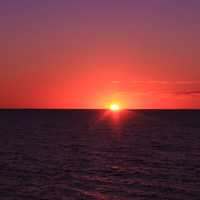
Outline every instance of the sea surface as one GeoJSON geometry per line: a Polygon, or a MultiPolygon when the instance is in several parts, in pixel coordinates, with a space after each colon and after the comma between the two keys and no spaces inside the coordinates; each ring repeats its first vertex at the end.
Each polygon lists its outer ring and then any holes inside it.
{"type": "Polygon", "coordinates": [[[187,110],[183,111],[151,110],[129,110],[118,112],[114,112],[103,110],[0,110],[0,200],[7,200],[194,200],[200,200],[200,111],[187,110]]]}

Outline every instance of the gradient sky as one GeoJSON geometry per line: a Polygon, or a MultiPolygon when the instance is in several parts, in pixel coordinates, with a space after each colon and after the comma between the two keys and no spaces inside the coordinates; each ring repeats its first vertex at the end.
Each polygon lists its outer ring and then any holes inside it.
{"type": "Polygon", "coordinates": [[[118,102],[122,107],[135,108],[200,108],[200,0],[55,0],[1,0],[0,5],[0,108],[23,108],[27,107],[36,108],[100,108],[105,107],[112,102],[118,102]]]}

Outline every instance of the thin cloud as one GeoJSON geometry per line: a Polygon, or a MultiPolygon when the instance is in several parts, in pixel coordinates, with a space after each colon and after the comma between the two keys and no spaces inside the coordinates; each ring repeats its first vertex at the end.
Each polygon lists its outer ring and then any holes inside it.
{"type": "Polygon", "coordinates": [[[121,82],[117,80],[113,80],[112,82],[113,84],[117,84],[121,83],[121,82]]]}
{"type": "Polygon", "coordinates": [[[190,84],[200,84],[200,81],[175,81],[172,83],[177,84],[187,84],[185,85],[190,84]]]}
{"type": "Polygon", "coordinates": [[[189,91],[184,91],[176,92],[177,95],[187,95],[196,96],[200,96],[200,90],[187,90],[189,91]]]}
{"type": "Polygon", "coordinates": [[[175,81],[159,80],[148,80],[144,81],[131,81],[131,84],[170,84],[174,85],[172,84],[183,85],[193,85],[193,84],[195,85],[200,84],[200,81],[196,81],[184,80],[175,81]]]}
{"type": "Polygon", "coordinates": [[[121,95],[129,95],[131,94],[135,96],[142,96],[151,95],[149,96],[155,95],[153,96],[157,95],[161,96],[165,95],[174,96],[189,96],[200,97],[200,90],[195,90],[179,91],[164,91],[166,90],[160,91],[130,91],[122,90],[124,91],[120,91],[116,94],[121,95]]]}

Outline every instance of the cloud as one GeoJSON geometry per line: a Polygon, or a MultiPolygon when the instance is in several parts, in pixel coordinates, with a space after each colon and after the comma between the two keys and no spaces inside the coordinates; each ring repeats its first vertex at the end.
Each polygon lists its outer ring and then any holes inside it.
{"type": "Polygon", "coordinates": [[[130,83],[135,84],[167,84],[170,82],[166,81],[162,81],[152,80],[148,80],[146,81],[133,81],[130,83]]]}
{"type": "Polygon", "coordinates": [[[163,96],[168,97],[172,97],[176,98],[176,96],[179,98],[185,97],[183,98],[188,97],[199,98],[200,96],[200,81],[196,80],[192,81],[193,80],[180,80],[176,81],[156,80],[137,81],[139,80],[137,80],[128,83],[132,83],[127,85],[122,82],[117,80],[113,80],[112,83],[115,84],[119,84],[120,87],[116,93],[117,96],[140,96],[143,98],[156,96],[158,97],[163,96]],[[149,86],[148,88],[148,84],[153,84],[149,86]]]}
{"type": "Polygon", "coordinates": [[[192,96],[200,96],[200,90],[186,90],[188,91],[184,91],[176,92],[177,95],[184,95],[189,96],[187,95],[192,96]]]}
{"type": "Polygon", "coordinates": [[[168,96],[179,97],[183,96],[188,97],[198,97],[199,99],[200,95],[200,90],[193,90],[177,91],[168,91],[170,90],[166,91],[167,90],[159,91],[138,91],[130,92],[132,91],[127,91],[123,90],[125,91],[119,91],[118,94],[117,92],[118,96],[127,96],[131,94],[134,96],[158,96],[156,97],[161,96],[168,96]]]}
{"type": "Polygon", "coordinates": [[[178,84],[186,84],[187,85],[188,84],[189,85],[193,84],[197,85],[195,84],[200,84],[200,81],[175,81],[171,83],[178,84]]]}
{"type": "Polygon", "coordinates": [[[113,80],[112,83],[115,84],[119,84],[121,82],[117,80],[113,80]]]}
{"type": "Polygon", "coordinates": [[[144,81],[131,81],[131,84],[163,84],[161,85],[166,84],[170,84],[174,85],[172,84],[183,85],[194,85],[192,84],[197,85],[199,85],[200,83],[200,81],[196,81],[184,80],[173,81],[161,80],[148,80],[144,81]]]}

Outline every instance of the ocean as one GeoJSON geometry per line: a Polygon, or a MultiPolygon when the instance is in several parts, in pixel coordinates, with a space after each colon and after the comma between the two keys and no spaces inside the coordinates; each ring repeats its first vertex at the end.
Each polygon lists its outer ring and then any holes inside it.
{"type": "Polygon", "coordinates": [[[113,112],[105,110],[0,110],[0,199],[5,200],[189,200],[200,200],[200,111],[190,110],[126,110],[119,112],[113,112]]]}

